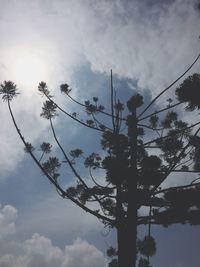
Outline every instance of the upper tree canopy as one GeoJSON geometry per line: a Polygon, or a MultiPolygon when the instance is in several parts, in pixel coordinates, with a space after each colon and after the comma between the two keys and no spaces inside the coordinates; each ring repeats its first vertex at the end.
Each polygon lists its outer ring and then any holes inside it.
{"type": "MultiPolygon", "coordinates": [[[[38,87],[39,92],[47,98],[42,108],[41,116],[49,121],[55,142],[60,150],[62,156],[52,155],[51,150],[52,146],[46,139],[39,146],[30,144],[23,136],[14,117],[10,102],[18,93],[16,86],[12,81],[6,81],[1,84],[0,90],[3,100],[7,102],[14,124],[21,139],[25,146],[25,150],[29,153],[42,172],[52,183],[62,198],[69,199],[84,210],[95,216],[108,226],[117,228],[129,226],[129,209],[134,201],[137,212],[136,225],[147,224],[158,224],[166,226],[176,223],[200,224],[200,182],[198,178],[194,179],[191,183],[175,187],[163,187],[163,182],[173,173],[200,173],[200,122],[196,116],[193,122],[187,122],[179,118],[178,109],[186,106],[186,110],[193,111],[200,108],[199,92],[200,88],[200,75],[195,73],[184,80],[176,90],[177,100],[168,99],[167,104],[156,111],[150,111],[155,101],[175,84],[186,72],[173,83],[152,100],[146,108],[141,94],[134,94],[126,103],[122,103],[117,97],[113,85],[111,72],[111,112],[99,102],[98,96],[82,103],[75,99],[70,94],[72,90],[68,84],[63,84],[59,87],[62,93],[86,111],[86,119],[79,118],[78,113],[67,111],[56,103],[46,83],[42,81],[38,87]],[[57,135],[53,120],[61,112],[83,126],[101,133],[101,138],[100,142],[103,152],[93,152],[87,156],[79,147],[67,152],[57,135]],[[75,181],[73,186],[66,187],[65,173],[60,169],[66,167],[70,169],[75,181]],[[78,162],[83,164],[87,171],[80,173],[76,166],[78,162]],[[149,213],[142,216],[140,212],[142,207],[149,207],[149,213]]],[[[138,252],[148,257],[153,255],[155,251],[155,244],[150,234],[142,241],[138,241],[138,252]]],[[[139,266],[147,266],[148,260],[141,258],[139,266]]],[[[190,66],[189,70],[199,57],[190,66]]]]}

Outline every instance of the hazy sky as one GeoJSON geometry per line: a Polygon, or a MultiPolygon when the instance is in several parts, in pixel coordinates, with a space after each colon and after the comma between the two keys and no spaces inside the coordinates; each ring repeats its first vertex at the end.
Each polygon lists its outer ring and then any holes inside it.
{"type": "MultiPolygon", "coordinates": [[[[200,44],[200,12],[197,8],[198,1],[186,0],[167,1],[111,0],[0,0],[0,81],[12,80],[17,84],[21,94],[13,103],[16,117],[22,131],[27,140],[33,142],[53,140],[48,130],[48,123],[40,118],[42,100],[37,91],[37,85],[42,80],[46,81],[54,94],[61,83],[68,82],[74,89],[74,95],[82,100],[99,95],[103,101],[107,101],[103,96],[109,87],[109,74],[111,67],[115,76],[114,81],[124,99],[131,94],[131,90],[142,91],[148,99],[177,78],[192,62],[199,52],[200,44]]],[[[60,198],[23,151],[23,147],[13,127],[5,104],[0,102],[0,149],[0,267],[78,267],[106,267],[105,252],[108,246],[114,242],[114,234],[107,232],[95,218],[85,214],[78,208],[60,198]]],[[[200,259],[198,249],[200,245],[200,227],[181,226],[164,229],[158,227],[153,229],[158,245],[158,250],[153,260],[155,267],[199,267],[200,259]]],[[[69,121],[64,123],[62,119],[57,119],[57,129],[69,149],[77,146],[76,142],[87,144],[92,141],[86,130],[69,121]]],[[[200,66],[198,62],[191,72],[199,72],[200,66]]],[[[64,100],[58,93],[57,100],[64,105],[64,100]]],[[[69,103],[66,108],[72,109],[69,103]]]]}

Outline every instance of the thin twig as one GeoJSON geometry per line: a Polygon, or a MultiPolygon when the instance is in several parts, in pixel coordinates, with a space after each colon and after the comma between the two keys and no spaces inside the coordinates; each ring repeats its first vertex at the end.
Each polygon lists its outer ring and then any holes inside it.
{"type": "Polygon", "coordinates": [[[138,119],[143,115],[156,100],[163,94],[167,91],[176,83],[189,71],[198,60],[200,56],[200,55],[199,53],[197,57],[194,61],[185,72],[178,77],[175,81],[171,83],[168,87],[161,91],[162,92],[158,94],[150,103],[140,114],[137,118],[138,119]]]}

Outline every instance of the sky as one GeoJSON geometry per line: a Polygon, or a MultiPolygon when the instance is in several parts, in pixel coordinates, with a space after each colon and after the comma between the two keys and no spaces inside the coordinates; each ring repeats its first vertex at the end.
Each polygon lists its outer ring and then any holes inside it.
{"type": "MultiPolygon", "coordinates": [[[[180,0],[163,1],[135,0],[28,0],[0,0],[0,82],[11,80],[15,82],[20,91],[20,96],[13,101],[13,109],[20,128],[27,140],[35,144],[44,141],[53,141],[47,122],[39,117],[43,100],[37,91],[37,85],[42,80],[47,82],[57,101],[73,112],[75,107],[60,95],[58,88],[61,83],[68,83],[73,88],[72,95],[82,101],[97,95],[103,103],[108,104],[108,94],[111,68],[114,74],[114,85],[124,102],[135,91],[143,93],[147,101],[183,73],[198,55],[200,47],[200,12],[197,7],[198,1],[180,0]]],[[[0,160],[0,267],[37,267],[41,266],[76,267],[80,265],[84,267],[105,267],[107,263],[105,251],[110,245],[115,243],[115,235],[94,218],[86,214],[71,203],[62,200],[24,151],[10,119],[5,103],[0,102],[0,145],[1,149],[0,160]]],[[[168,228],[154,227],[153,232],[156,238],[158,249],[152,261],[154,267],[199,267],[200,261],[198,250],[200,243],[200,227],[172,226],[168,228]]],[[[87,130],[71,121],[58,117],[56,121],[56,128],[68,150],[79,147],[87,150],[98,149],[95,133],[88,134],[87,130]]],[[[199,61],[189,73],[199,72],[200,66],[199,61]]],[[[162,98],[157,106],[162,106],[162,98]]],[[[71,183],[70,177],[66,183],[71,183]]],[[[187,115],[190,120],[192,115],[187,115]]]]}

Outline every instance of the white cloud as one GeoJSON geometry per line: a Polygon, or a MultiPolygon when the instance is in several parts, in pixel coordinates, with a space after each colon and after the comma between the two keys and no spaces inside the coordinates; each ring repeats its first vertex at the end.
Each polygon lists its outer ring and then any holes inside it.
{"type": "Polygon", "coordinates": [[[14,256],[10,254],[6,254],[6,255],[0,257],[0,267],[13,267],[15,263],[15,258],[14,256]]]}
{"type": "Polygon", "coordinates": [[[0,240],[1,240],[10,235],[14,233],[15,233],[16,229],[15,223],[17,216],[17,209],[14,207],[10,205],[1,206],[0,204],[0,240]]]}
{"type": "MultiPolygon", "coordinates": [[[[20,46],[20,44],[31,46],[33,50],[33,54],[37,54],[46,62],[50,81],[55,83],[63,79],[70,79],[70,76],[78,66],[85,63],[84,59],[88,60],[92,65],[93,69],[108,73],[112,66],[115,73],[139,80],[139,85],[143,88],[148,87],[153,90],[157,89],[175,78],[178,74],[182,72],[195,56],[199,48],[198,39],[199,31],[197,26],[199,23],[199,13],[194,9],[195,1],[183,0],[177,0],[167,5],[166,3],[157,3],[151,7],[146,4],[139,1],[108,1],[104,0],[97,3],[89,0],[83,1],[62,0],[54,1],[22,1],[9,1],[10,4],[4,4],[1,20],[4,22],[0,30],[7,39],[1,44],[4,48],[3,53],[9,56],[9,52],[14,51],[13,43],[20,46]]],[[[9,63],[4,55],[4,60],[3,64],[9,73],[9,63]]]]}
{"type": "Polygon", "coordinates": [[[52,244],[51,240],[45,237],[35,233],[31,239],[27,240],[22,244],[23,252],[19,255],[6,254],[0,257],[0,267],[42,267],[75,267],[79,266],[86,267],[94,267],[92,266],[101,267],[106,267],[106,260],[103,255],[102,252],[92,245],[91,245],[86,241],[81,240],[77,240],[71,245],[65,247],[64,251],[57,247],[52,244]]]}
{"type": "MultiPolygon", "coordinates": [[[[79,266],[86,267],[106,267],[107,262],[102,252],[93,245],[90,244],[85,240],[78,238],[70,245],[66,245],[63,249],[57,246],[53,245],[51,239],[37,233],[34,233],[31,238],[24,241],[18,241],[20,240],[24,240],[21,232],[19,223],[16,225],[17,214],[18,212],[16,208],[10,205],[0,206],[0,267],[56,267],[75,267],[79,266]],[[12,239],[5,238],[8,237],[13,234],[12,239]],[[18,239],[18,231],[21,236],[18,239]]],[[[65,236],[68,237],[68,231],[77,231],[76,236],[79,236],[78,229],[74,229],[70,228],[70,220],[65,219],[65,236]]],[[[75,220],[79,221],[79,227],[86,225],[83,214],[81,218],[74,218],[72,212],[68,210],[67,214],[75,220]]],[[[55,219],[49,216],[47,221],[45,221],[47,229],[51,219],[56,223],[56,216],[58,216],[57,220],[63,212],[63,208],[60,214],[55,213],[55,219]]],[[[31,219],[26,221],[22,227],[30,223],[31,219]]],[[[39,218],[42,217],[33,213],[31,217],[32,219],[35,215],[39,218]]],[[[32,230],[28,234],[34,231],[33,223],[31,224],[32,230]]],[[[61,225],[58,231],[64,232],[61,225]]],[[[88,219],[87,225],[93,227],[88,219]]],[[[39,220],[42,225],[43,220],[39,220]]],[[[44,210],[42,211],[48,216],[44,210]]],[[[54,203],[51,202],[50,205],[54,203]]]]}
{"type": "Polygon", "coordinates": [[[39,235],[40,234],[34,234],[30,240],[26,240],[23,245],[24,251],[24,255],[17,258],[17,261],[20,262],[20,266],[31,266],[29,267],[36,266],[49,266],[51,267],[60,265],[63,255],[62,251],[57,247],[53,246],[50,240],[49,239],[39,235]]]}
{"type": "Polygon", "coordinates": [[[66,246],[65,249],[64,262],[62,263],[62,267],[78,267],[76,266],[91,267],[95,266],[98,267],[102,267],[106,266],[106,262],[104,257],[103,256],[102,252],[101,252],[92,245],[85,241],[80,240],[76,240],[73,245],[69,246],[66,246]]]}
{"type": "Polygon", "coordinates": [[[95,10],[97,14],[92,24],[96,26],[89,38],[85,38],[84,42],[87,58],[91,63],[94,70],[106,71],[112,67],[114,72],[122,76],[138,79],[138,85],[142,88],[148,88],[155,92],[175,79],[190,63],[199,51],[199,44],[198,40],[199,30],[197,26],[199,23],[199,14],[194,10],[192,1],[183,1],[177,0],[172,4],[159,9],[158,8],[156,13],[154,8],[149,8],[145,12],[145,5],[142,10],[138,2],[127,7],[127,2],[117,1],[118,5],[102,1],[95,10]],[[101,24],[96,21],[101,21],[101,24]],[[102,11],[107,10],[107,12],[102,11]]]}

